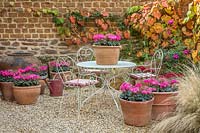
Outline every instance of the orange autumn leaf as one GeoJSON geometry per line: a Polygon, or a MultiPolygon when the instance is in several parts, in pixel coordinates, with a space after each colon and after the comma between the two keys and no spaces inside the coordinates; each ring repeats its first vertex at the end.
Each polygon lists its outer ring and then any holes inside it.
{"type": "Polygon", "coordinates": [[[158,8],[155,7],[153,10],[152,14],[155,18],[160,19],[161,15],[161,14],[158,8]]]}
{"type": "Polygon", "coordinates": [[[192,32],[188,32],[186,28],[187,27],[182,27],[182,29],[181,29],[184,35],[188,36],[188,37],[193,35],[193,33],[192,32]]]}
{"type": "Polygon", "coordinates": [[[162,6],[164,7],[168,7],[168,3],[167,0],[161,0],[162,6]]]}
{"type": "Polygon", "coordinates": [[[156,21],[156,19],[151,17],[150,16],[147,20],[147,25],[152,26],[156,21]]]}
{"type": "Polygon", "coordinates": [[[166,39],[170,36],[167,31],[164,31],[163,34],[163,38],[166,39]]]}
{"type": "Polygon", "coordinates": [[[191,30],[193,29],[194,25],[194,21],[189,21],[188,23],[187,21],[186,27],[191,30]]]}
{"type": "Polygon", "coordinates": [[[138,51],[136,55],[138,57],[140,57],[144,54],[140,51],[138,51]]]}
{"type": "Polygon", "coordinates": [[[102,24],[101,27],[105,32],[108,28],[108,24],[102,24]]]}
{"type": "Polygon", "coordinates": [[[169,20],[173,19],[170,17],[172,16],[164,15],[161,17],[162,21],[164,21],[167,25],[169,21],[169,20]]]}
{"type": "Polygon", "coordinates": [[[146,38],[150,38],[152,34],[150,31],[147,31],[145,35],[148,37],[146,38]]]}
{"type": "Polygon", "coordinates": [[[104,10],[101,14],[103,15],[101,16],[108,17],[109,15],[109,13],[105,11],[104,10]]]}
{"type": "Polygon", "coordinates": [[[155,23],[153,27],[155,31],[155,32],[159,34],[159,33],[163,32],[164,29],[161,23],[155,23]]]}
{"type": "Polygon", "coordinates": [[[165,41],[160,45],[164,48],[166,47],[170,44],[169,43],[165,41]]]}
{"type": "Polygon", "coordinates": [[[170,15],[174,14],[173,13],[172,7],[167,7],[169,8],[164,8],[165,12],[170,15]]]}
{"type": "Polygon", "coordinates": [[[158,39],[158,35],[156,34],[152,34],[151,37],[152,41],[153,39],[154,41],[158,39]]]}
{"type": "Polygon", "coordinates": [[[195,59],[198,55],[198,50],[192,50],[192,58],[195,59]]]}

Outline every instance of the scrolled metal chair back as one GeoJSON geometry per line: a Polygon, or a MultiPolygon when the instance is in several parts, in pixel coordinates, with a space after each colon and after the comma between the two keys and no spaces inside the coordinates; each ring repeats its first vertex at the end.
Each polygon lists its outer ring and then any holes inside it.
{"type": "Polygon", "coordinates": [[[93,49],[88,46],[84,46],[80,48],[77,52],[77,62],[90,61],[92,60],[94,56],[94,52],[93,49]]]}
{"type": "Polygon", "coordinates": [[[156,50],[151,60],[151,66],[150,70],[151,68],[151,73],[155,74],[156,76],[156,78],[159,74],[162,66],[163,58],[163,53],[162,49],[157,49],[159,50],[156,50]]]}
{"type": "Polygon", "coordinates": [[[72,79],[76,78],[76,74],[74,74],[78,72],[75,72],[79,70],[78,69],[76,66],[76,62],[73,58],[68,55],[67,55],[63,57],[58,57],[58,59],[56,61],[57,65],[56,68],[58,72],[59,76],[59,77],[62,81],[63,83],[68,80],[72,80],[72,79]],[[64,67],[61,65],[65,65],[69,67],[64,67]]]}

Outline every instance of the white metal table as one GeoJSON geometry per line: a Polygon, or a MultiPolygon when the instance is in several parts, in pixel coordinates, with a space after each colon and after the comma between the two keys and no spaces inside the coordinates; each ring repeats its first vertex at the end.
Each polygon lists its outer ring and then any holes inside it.
{"type": "MultiPolygon", "coordinates": [[[[136,66],[136,64],[132,62],[122,61],[117,61],[119,62],[115,65],[98,65],[97,66],[96,61],[88,61],[84,62],[80,62],[76,64],[78,65],[76,66],[81,67],[85,69],[110,69],[127,68],[132,68],[136,66]]],[[[103,77],[103,86],[99,89],[86,99],[87,100],[92,97],[99,93],[103,92],[108,91],[114,101],[115,104],[118,110],[119,110],[119,107],[116,100],[115,101],[114,92],[112,91],[116,91],[115,89],[110,86],[110,80],[116,76],[115,73],[110,74],[112,75],[108,74],[104,74],[103,77]],[[110,76],[107,76],[108,75],[110,76]]]]}

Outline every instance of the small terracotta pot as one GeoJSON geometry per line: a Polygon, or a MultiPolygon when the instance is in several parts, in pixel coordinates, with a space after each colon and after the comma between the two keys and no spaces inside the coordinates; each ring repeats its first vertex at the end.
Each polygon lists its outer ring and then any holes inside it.
{"type": "Polygon", "coordinates": [[[7,101],[14,101],[13,89],[12,85],[13,87],[13,82],[0,82],[0,86],[2,93],[3,99],[7,101]]]}
{"type": "Polygon", "coordinates": [[[49,82],[49,83],[48,87],[50,91],[50,96],[62,96],[63,94],[63,90],[64,86],[61,80],[59,79],[54,79],[52,80],[47,81],[49,82]]]}
{"type": "Polygon", "coordinates": [[[176,101],[174,100],[174,96],[178,95],[178,91],[174,92],[153,92],[154,96],[154,100],[152,110],[152,119],[157,120],[161,120],[164,116],[168,115],[173,112],[175,111],[176,107],[176,101]]]}
{"type": "Polygon", "coordinates": [[[152,99],[148,101],[143,102],[129,101],[124,100],[120,98],[120,102],[124,118],[124,120],[127,125],[138,126],[144,126],[146,125],[150,122],[151,118],[152,108],[153,100],[155,99],[152,99]]]}
{"type": "Polygon", "coordinates": [[[25,105],[34,104],[36,103],[38,98],[40,94],[41,89],[41,85],[37,85],[39,86],[31,86],[23,87],[13,86],[13,92],[15,99],[18,104],[25,105]]]}
{"type": "Polygon", "coordinates": [[[40,86],[41,84],[41,89],[40,93],[41,95],[44,94],[46,86],[46,84],[44,80],[39,80],[40,86]]]}

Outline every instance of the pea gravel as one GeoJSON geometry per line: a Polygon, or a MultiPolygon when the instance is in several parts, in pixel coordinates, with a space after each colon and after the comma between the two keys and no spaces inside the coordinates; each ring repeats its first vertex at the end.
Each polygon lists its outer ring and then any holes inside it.
{"type": "Polygon", "coordinates": [[[32,105],[19,105],[14,102],[8,102],[0,99],[0,133],[149,133],[151,127],[157,122],[151,122],[148,126],[144,127],[137,127],[125,125],[123,121],[123,117],[120,111],[117,111],[116,107],[111,97],[107,94],[99,94],[95,97],[90,100],[82,107],[81,112],[80,118],[78,120],[77,113],[77,106],[75,98],[75,95],[70,95],[75,93],[75,91],[69,89],[64,91],[64,96],[58,97],[49,97],[49,92],[46,88],[45,94],[40,96],[36,104],[32,105]]]}

